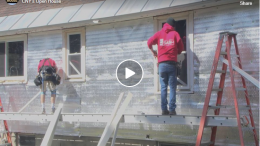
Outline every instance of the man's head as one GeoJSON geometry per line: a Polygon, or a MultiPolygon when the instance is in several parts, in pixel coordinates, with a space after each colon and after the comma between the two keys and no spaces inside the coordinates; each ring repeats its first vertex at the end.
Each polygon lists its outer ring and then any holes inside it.
{"type": "Polygon", "coordinates": [[[166,22],[167,23],[173,27],[177,26],[176,25],[176,21],[171,17],[169,17],[166,22]]]}

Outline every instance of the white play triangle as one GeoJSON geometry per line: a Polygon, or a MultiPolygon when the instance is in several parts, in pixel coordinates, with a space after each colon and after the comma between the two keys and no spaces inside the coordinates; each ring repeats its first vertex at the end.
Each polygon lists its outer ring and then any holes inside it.
{"type": "Polygon", "coordinates": [[[125,79],[127,79],[132,76],[135,75],[135,72],[127,68],[125,68],[125,79]]]}

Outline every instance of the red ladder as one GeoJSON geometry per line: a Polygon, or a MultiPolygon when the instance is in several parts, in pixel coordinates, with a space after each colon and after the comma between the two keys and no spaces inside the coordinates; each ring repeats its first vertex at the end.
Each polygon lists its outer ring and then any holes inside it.
{"type": "MultiPolygon", "coordinates": [[[[244,146],[244,143],[242,129],[240,118],[241,118],[239,112],[237,99],[236,90],[234,79],[230,52],[232,39],[233,38],[234,43],[236,52],[236,56],[238,60],[239,68],[242,69],[241,58],[240,60],[239,52],[236,39],[236,35],[235,33],[227,32],[223,32],[219,34],[219,38],[216,50],[212,68],[209,82],[208,87],[206,94],[205,101],[202,113],[202,115],[199,128],[197,137],[196,146],[200,146],[205,125],[209,104],[215,76],[216,73],[221,73],[220,79],[219,88],[217,95],[216,108],[214,111],[214,115],[219,115],[220,111],[221,104],[226,73],[227,69],[227,65],[223,62],[222,69],[223,70],[217,70],[217,67],[220,55],[224,55],[224,59],[228,60],[228,65],[230,73],[231,82],[232,88],[232,93],[234,101],[235,108],[237,120],[237,123],[239,134],[241,146],[244,146]],[[225,37],[226,41],[226,45],[225,52],[221,52],[222,44],[225,37]]],[[[253,129],[255,144],[258,146],[258,142],[259,143],[256,131],[253,117],[249,99],[248,96],[247,88],[245,83],[245,79],[241,76],[242,83],[248,109],[251,125],[253,129]]],[[[217,129],[217,126],[213,127],[212,126],[211,141],[211,145],[209,146],[213,146],[215,145],[215,141],[217,129]]]]}
{"type": "MultiPolygon", "coordinates": [[[[9,145],[11,145],[12,146],[11,135],[9,131],[7,121],[5,120],[3,121],[6,132],[7,138],[9,145]]],[[[1,97],[0,99],[0,112],[4,112],[3,105],[2,104],[1,97]]]]}

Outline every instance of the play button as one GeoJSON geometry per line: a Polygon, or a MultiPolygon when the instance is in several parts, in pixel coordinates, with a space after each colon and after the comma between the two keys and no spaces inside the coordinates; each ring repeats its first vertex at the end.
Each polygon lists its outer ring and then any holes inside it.
{"type": "Polygon", "coordinates": [[[141,82],[143,75],[143,70],[141,66],[138,62],[134,60],[128,59],[123,61],[117,66],[116,75],[117,79],[121,85],[128,87],[133,87],[137,85],[141,82]]]}
{"type": "Polygon", "coordinates": [[[136,73],[131,70],[127,68],[125,68],[125,79],[127,79],[132,76],[135,75],[135,74],[136,73]]]}

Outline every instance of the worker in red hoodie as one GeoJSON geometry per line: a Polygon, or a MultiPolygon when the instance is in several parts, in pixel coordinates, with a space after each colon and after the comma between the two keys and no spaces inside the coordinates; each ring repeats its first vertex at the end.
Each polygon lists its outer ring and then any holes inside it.
{"type": "Polygon", "coordinates": [[[176,23],[174,19],[172,18],[168,18],[162,29],[156,33],[150,38],[149,39],[147,43],[149,48],[152,52],[154,56],[158,58],[159,70],[160,81],[161,87],[161,103],[162,115],[176,115],[176,110],[175,112],[176,104],[176,92],[177,80],[176,73],[177,59],[177,55],[181,53],[182,52],[184,48],[182,40],[179,35],[177,31],[175,31],[175,27],[176,23]],[[168,102],[167,97],[167,90],[169,84],[170,89],[169,106],[169,111],[167,107],[168,102]],[[156,45],[157,43],[158,49],[158,54],[157,56],[157,52],[153,50],[152,45],[156,45]]]}
{"type": "Polygon", "coordinates": [[[54,84],[54,80],[53,73],[56,73],[57,71],[57,67],[55,61],[50,58],[46,58],[41,60],[40,61],[38,65],[38,73],[42,76],[40,77],[44,78],[44,84],[43,82],[41,87],[40,85],[41,93],[41,98],[42,110],[42,114],[45,114],[45,102],[46,86],[48,86],[51,92],[51,101],[52,115],[55,111],[55,105],[56,89],[56,85],[54,84]]]}

